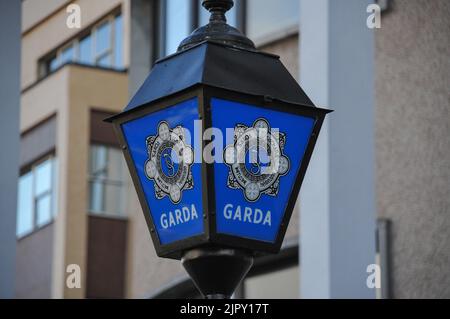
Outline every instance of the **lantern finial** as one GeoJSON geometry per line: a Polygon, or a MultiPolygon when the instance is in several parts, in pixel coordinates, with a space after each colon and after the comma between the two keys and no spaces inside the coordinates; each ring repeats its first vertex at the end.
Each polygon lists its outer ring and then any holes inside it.
{"type": "Polygon", "coordinates": [[[234,5],[234,1],[232,0],[203,0],[202,5],[205,9],[206,9],[211,13],[210,22],[213,23],[226,23],[226,18],[225,13],[231,9],[234,5]]]}
{"type": "Polygon", "coordinates": [[[211,16],[208,24],[197,29],[192,34],[182,41],[178,48],[178,52],[187,49],[207,40],[241,49],[256,51],[254,43],[238,30],[232,26],[228,25],[225,14],[234,6],[234,0],[203,0],[202,4],[204,8],[210,12],[211,16]]]}

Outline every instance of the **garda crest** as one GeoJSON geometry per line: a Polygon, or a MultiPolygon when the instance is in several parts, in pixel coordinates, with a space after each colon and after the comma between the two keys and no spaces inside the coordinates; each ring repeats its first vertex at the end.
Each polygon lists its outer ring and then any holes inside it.
{"type": "Polygon", "coordinates": [[[178,126],[171,130],[167,122],[163,121],[159,123],[157,136],[148,136],[146,143],[149,157],[145,165],[145,171],[147,178],[154,181],[155,195],[157,199],[162,199],[168,195],[172,203],[177,204],[181,201],[183,190],[188,190],[194,187],[191,169],[194,157],[192,148],[186,144],[186,138],[183,126],[178,126]]]}
{"type": "Polygon", "coordinates": [[[271,196],[277,196],[279,189],[280,177],[288,173],[290,166],[290,162],[287,156],[283,153],[286,140],[286,134],[276,131],[272,131],[267,119],[260,118],[255,121],[251,127],[241,124],[236,125],[234,131],[234,144],[227,146],[224,152],[224,160],[230,169],[227,182],[227,186],[232,189],[242,189],[246,200],[250,202],[255,202],[264,194],[271,196]]]}

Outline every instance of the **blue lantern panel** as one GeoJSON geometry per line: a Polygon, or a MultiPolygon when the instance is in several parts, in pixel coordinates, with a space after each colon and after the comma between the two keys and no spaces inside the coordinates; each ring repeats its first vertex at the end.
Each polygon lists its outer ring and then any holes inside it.
{"type": "Polygon", "coordinates": [[[290,196],[315,124],[315,118],[276,111],[271,109],[214,98],[211,101],[212,123],[213,127],[218,128],[223,132],[227,131],[223,154],[223,163],[214,164],[217,222],[216,227],[218,233],[271,243],[275,242],[286,208],[290,196]]]}
{"type": "Polygon", "coordinates": [[[161,244],[165,245],[203,234],[204,230],[203,219],[202,192],[201,163],[195,163],[194,144],[194,130],[199,128],[194,124],[199,118],[197,97],[162,110],[122,124],[122,130],[150,211],[161,244]]]}

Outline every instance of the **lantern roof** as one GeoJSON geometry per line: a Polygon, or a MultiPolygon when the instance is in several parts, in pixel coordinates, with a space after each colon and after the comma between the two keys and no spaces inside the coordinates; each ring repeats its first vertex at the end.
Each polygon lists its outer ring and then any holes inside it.
{"type": "Polygon", "coordinates": [[[279,56],[250,49],[239,48],[210,40],[206,40],[198,44],[157,61],[152,71],[122,113],[109,119],[111,121],[135,109],[198,85],[210,86],[256,96],[263,96],[275,100],[279,100],[290,103],[314,107],[312,102],[281,62],[279,56]]]}

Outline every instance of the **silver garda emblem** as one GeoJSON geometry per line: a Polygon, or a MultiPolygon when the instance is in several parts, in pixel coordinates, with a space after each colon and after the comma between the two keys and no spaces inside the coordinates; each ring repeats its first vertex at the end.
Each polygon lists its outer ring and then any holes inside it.
{"type": "Polygon", "coordinates": [[[236,125],[234,131],[234,144],[226,147],[224,151],[224,160],[230,169],[227,182],[227,186],[232,189],[242,189],[246,200],[250,202],[255,202],[264,194],[271,196],[277,196],[280,185],[280,177],[286,175],[290,168],[290,162],[287,156],[283,153],[286,141],[286,134],[276,131],[272,131],[270,125],[266,119],[261,118],[256,120],[251,127],[240,124],[236,125]]]}
{"type": "Polygon", "coordinates": [[[186,144],[184,128],[180,125],[171,130],[168,123],[163,121],[159,123],[157,136],[149,136],[146,141],[147,149],[149,157],[145,164],[145,171],[147,178],[154,181],[155,195],[157,199],[162,199],[168,195],[173,204],[177,204],[181,201],[183,191],[192,189],[194,186],[191,169],[194,156],[192,148],[186,144]]]}

